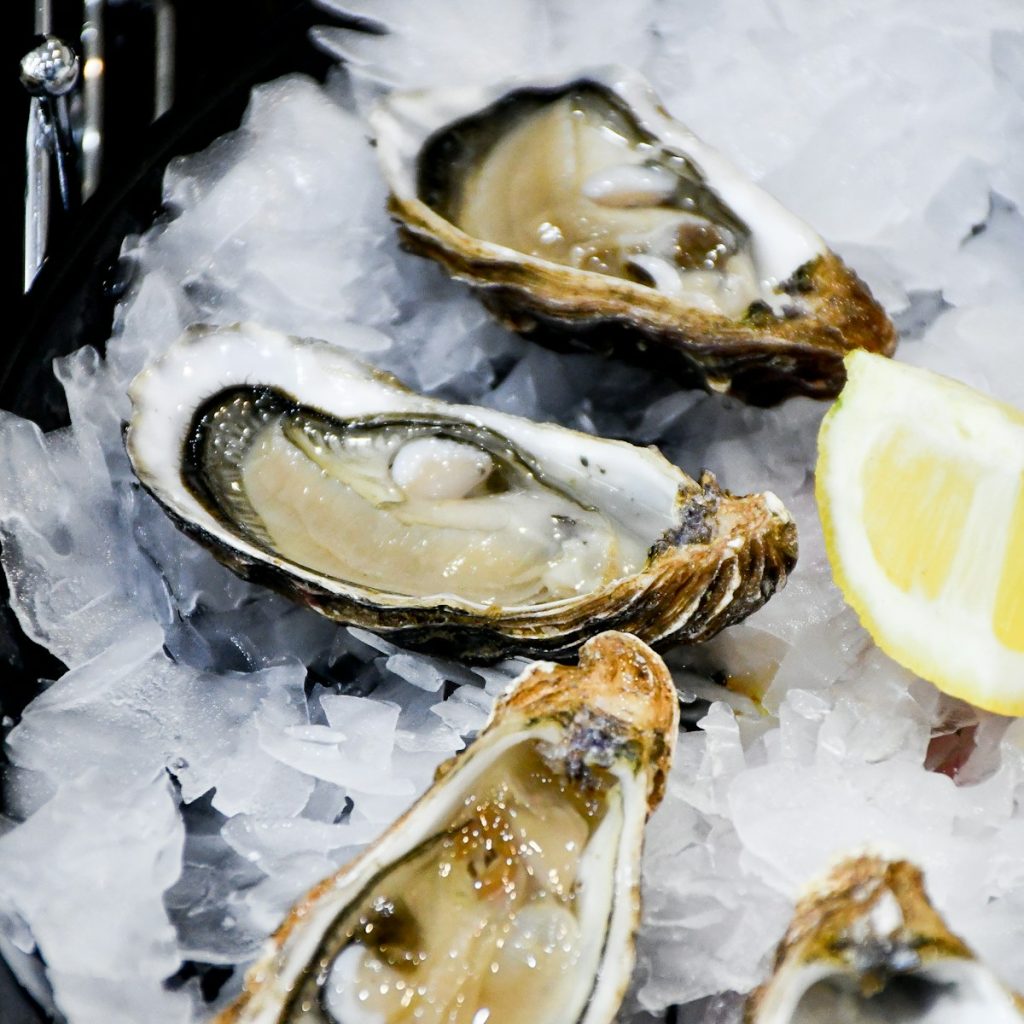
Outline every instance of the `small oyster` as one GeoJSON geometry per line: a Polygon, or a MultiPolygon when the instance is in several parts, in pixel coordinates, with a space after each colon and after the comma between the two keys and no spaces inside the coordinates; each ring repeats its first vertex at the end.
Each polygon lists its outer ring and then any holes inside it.
{"type": "Polygon", "coordinates": [[[613,1019],[629,980],[639,908],[639,876],[644,822],[662,796],[678,726],[678,700],[663,661],[633,635],[605,632],[582,647],[578,669],[539,662],[528,669],[498,703],[487,726],[467,750],[440,767],[433,787],[359,859],[317,886],[294,907],[248,976],[244,995],[217,1018],[218,1024],[477,1024],[489,1020],[513,1024],[603,1024],[613,1019]]]}
{"type": "Polygon", "coordinates": [[[1022,1005],[948,928],[927,898],[921,872],[910,863],[865,856],[843,862],[820,888],[801,900],[789,929],[778,949],[772,978],[752,995],[745,1012],[748,1024],[1020,1024],[1022,1005]]]}
{"type": "Polygon", "coordinates": [[[237,573],[281,591],[337,620],[392,635],[403,644],[490,658],[509,652],[568,654],[603,628],[625,628],[648,640],[703,639],[759,607],[784,582],[796,558],[796,532],[791,517],[772,493],[738,498],[720,490],[710,475],[695,483],[654,451],[473,407],[452,405],[414,394],[391,377],[359,363],[329,344],[296,339],[250,325],[225,328],[195,327],[134,380],[126,446],[137,476],[175,521],[237,573]]]}
{"type": "Polygon", "coordinates": [[[842,355],[856,346],[890,355],[896,343],[893,326],[867,289],[813,231],[667,114],[641,75],[623,68],[601,68],[573,80],[393,94],[383,102],[372,117],[382,164],[391,189],[390,210],[400,223],[403,244],[480,290],[483,301],[513,328],[545,342],[568,337],[667,369],[685,383],[731,393],[751,402],[768,405],[792,394],[835,396],[844,381],[842,355]]]}

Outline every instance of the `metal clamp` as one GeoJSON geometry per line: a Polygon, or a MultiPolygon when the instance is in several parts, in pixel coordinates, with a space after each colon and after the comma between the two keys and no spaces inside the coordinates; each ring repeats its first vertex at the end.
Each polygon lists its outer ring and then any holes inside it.
{"type": "MultiPolygon", "coordinates": [[[[27,292],[45,258],[53,216],[66,215],[88,199],[97,186],[101,172],[104,137],[104,12],[113,0],[82,0],[81,61],[72,46],[51,34],[52,16],[50,0],[36,0],[35,28],[41,40],[21,61],[21,80],[31,97],[26,144],[26,179],[24,257],[24,287],[27,292]],[[55,167],[60,204],[51,199],[51,179],[55,167]]],[[[175,14],[173,0],[138,0],[138,5],[153,11],[153,41],[131,40],[132,45],[151,46],[154,64],[154,100],[151,116],[154,120],[169,109],[174,98],[175,14]]]]}
{"type": "Polygon", "coordinates": [[[79,61],[73,50],[55,36],[48,36],[23,58],[21,64],[21,81],[32,96],[26,145],[27,151],[25,242],[25,290],[30,286],[44,258],[49,231],[51,162],[56,167],[61,203],[66,212],[77,206],[80,197],[73,174],[75,147],[71,125],[68,96],[79,80],[79,61]]]}

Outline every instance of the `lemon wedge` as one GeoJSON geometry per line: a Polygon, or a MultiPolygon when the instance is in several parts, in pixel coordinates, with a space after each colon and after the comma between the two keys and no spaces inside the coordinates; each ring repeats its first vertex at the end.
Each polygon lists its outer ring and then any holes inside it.
{"type": "Polygon", "coordinates": [[[847,385],[823,421],[818,440],[816,494],[833,573],[847,600],[880,647],[899,662],[948,693],[988,710],[1010,715],[1024,715],[1024,413],[947,378],[858,350],[846,357],[847,385]]]}

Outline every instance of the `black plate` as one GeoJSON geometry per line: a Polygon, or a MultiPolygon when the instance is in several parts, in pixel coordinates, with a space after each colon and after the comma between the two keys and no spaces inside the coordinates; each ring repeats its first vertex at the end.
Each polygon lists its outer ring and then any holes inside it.
{"type": "MultiPolygon", "coordinates": [[[[52,373],[52,360],[89,343],[102,349],[110,331],[114,306],[128,283],[117,261],[123,237],[146,228],[160,211],[162,173],[170,157],[204,148],[216,137],[237,127],[253,86],[291,72],[304,72],[322,80],[332,63],[309,43],[308,28],[333,21],[302,0],[179,0],[175,5],[177,20],[177,91],[174,108],[157,122],[143,129],[152,95],[137,83],[151,78],[151,12],[144,3],[107,5],[107,143],[102,182],[94,196],[55,233],[47,260],[27,297],[17,294],[18,278],[12,274],[5,283],[16,326],[0,358],[0,407],[36,421],[45,430],[68,424],[63,392],[52,373]]],[[[8,605],[6,580],[0,575],[0,713],[15,720],[38,690],[38,680],[58,678],[66,667],[23,634],[8,605]]],[[[47,1018],[0,961],[0,1024],[41,1024],[47,1018]]],[[[54,1],[54,26],[57,33],[74,40],[82,4],[54,1]]],[[[31,25],[25,24],[7,38],[24,54],[32,45],[31,25]]],[[[16,95],[20,113],[8,130],[22,136],[28,99],[16,95]]],[[[11,159],[21,156],[21,145],[10,147],[11,159]]],[[[30,4],[24,4],[24,21],[28,20],[30,4]]]]}

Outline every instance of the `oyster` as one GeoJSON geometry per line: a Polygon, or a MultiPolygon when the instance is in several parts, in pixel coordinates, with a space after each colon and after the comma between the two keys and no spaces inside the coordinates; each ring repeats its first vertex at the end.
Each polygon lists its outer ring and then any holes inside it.
{"type": "Polygon", "coordinates": [[[175,521],[242,576],[274,587],[337,620],[393,635],[400,643],[490,658],[509,652],[567,654],[603,628],[624,628],[648,640],[703,639],[759,607],[784,582],[796,558],[796,526],[772,493],[737,498],[721,490],[710,475],[695,483],[656,452],[474,407],[452,405],[411,393],[392,377],[360,364],[326,343],[295,339],[251,325],[226,328],[195,327],[134,380],[126,446],[137,476],[175,521]]]}
{"type": "Polygon", "coordinates": [[[1020,1024],[1022,1005],[948,928],[927,898],[921,872],[910,863],[863,856],[843,862],[821,887],[802,900],[778,950],[772,978],[751,996],[746,1013],[747,1024],[983,1024],[1020,1024]]]}
{"type": "Polygon", "coordinates": [[[727,392],[761,405],[792,395],[835,396],[844,381],[843,355],[855,346],[890,355],[895,346],[895,330],[868,290],[812,230],[666,113],[641,75],[623,68],[601,68],[574,80],[393,94],[372,115],[379,153],[391,191],[390,204],[406,248],[440,262],[449,273],[479,289],[483,301],[514,329],[547,342],[568,337],[667,369],[685,383],[727,392]]]}
{"type": "Polygon", "coordinates": [[[581,650],[578,668],[542,663],[532,665],[497,704],[487,726],[467,750],[440,767],[433,787],[359,859],[317,886],[295,906],[249,974],[243,996],[216,1019],[221,1024],[379,1024],[501,1021],[505,1024],[600,1024],[613,1019],[631,973],[644,821],[661,799],[678,726],[678,701],[662,659],[632,635],[609,632],[590,640],[581,650]]]}

